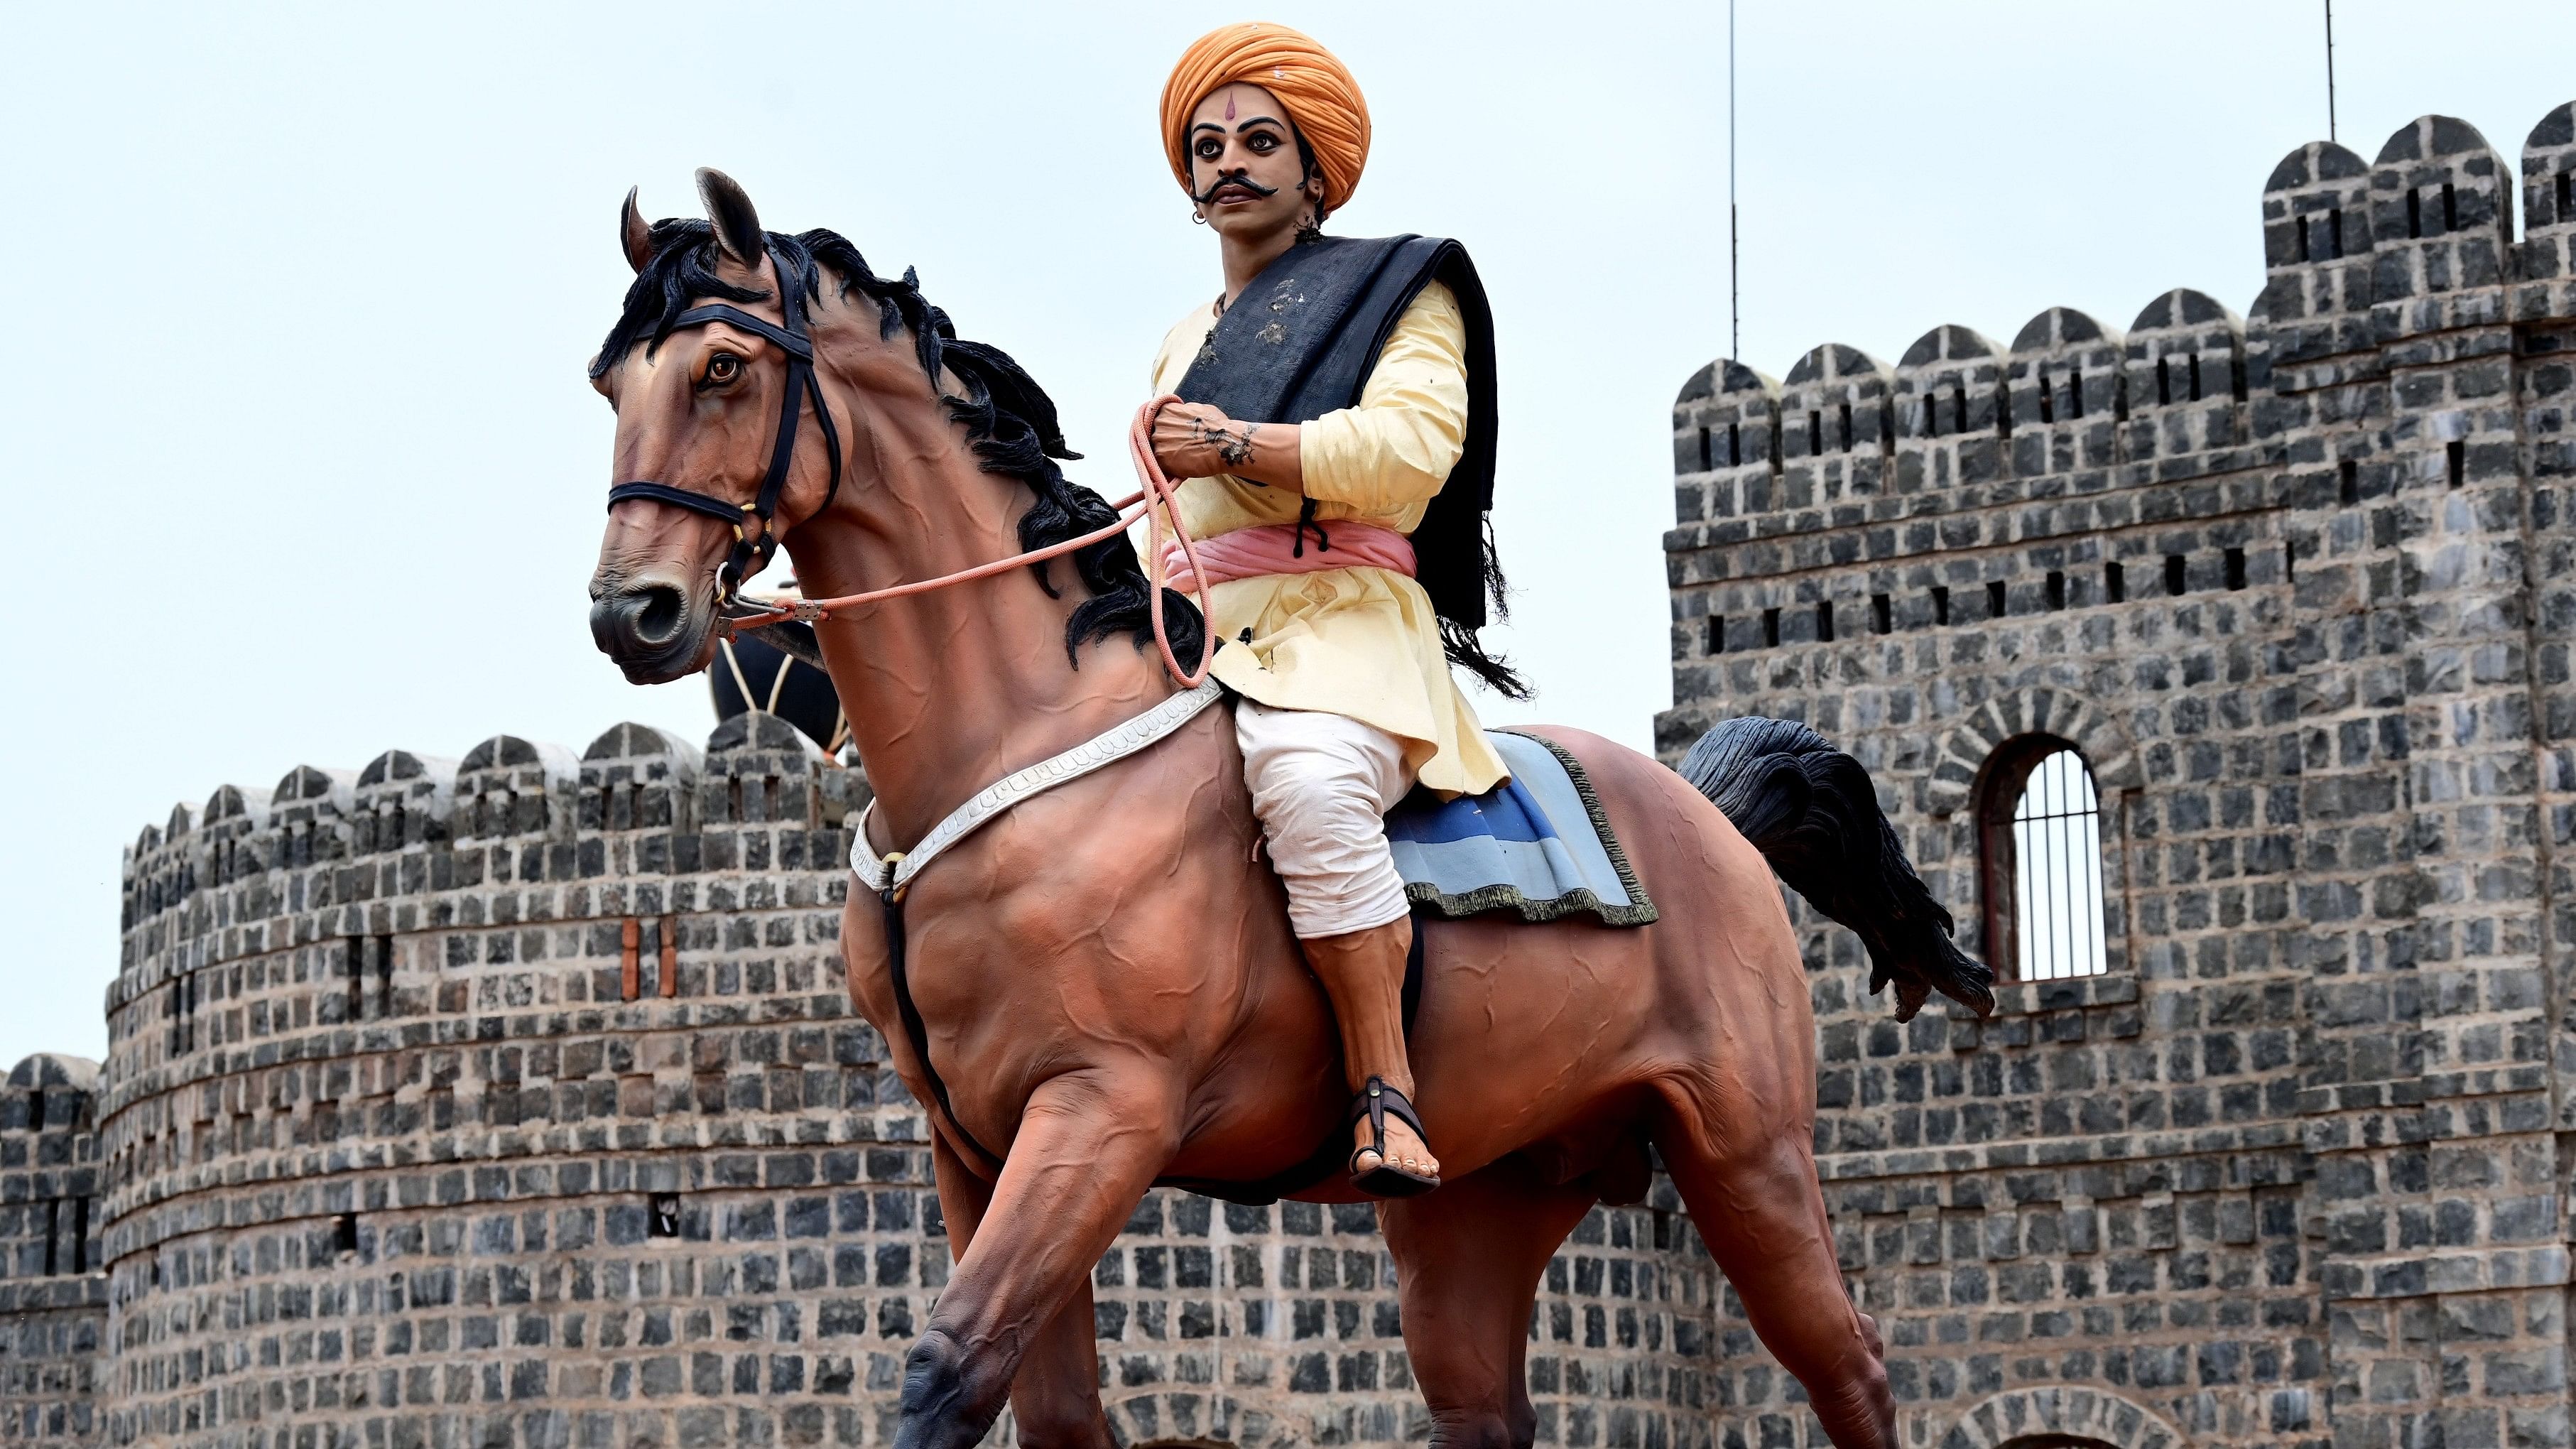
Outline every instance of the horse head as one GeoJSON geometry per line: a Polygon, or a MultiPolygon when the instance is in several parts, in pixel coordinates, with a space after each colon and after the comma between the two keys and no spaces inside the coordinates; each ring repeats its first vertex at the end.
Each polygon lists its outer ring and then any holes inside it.
{"type": "MultiPolygon", "coordinates": [[[[618,414],[609,520],[591,590],[594,640],[637,683],[665,682],[711,662],[718,623],[739,588],[781,548],[826,535],[799,560],[800,581],[829,577],[855,590],[1061,543],[1116,522],[1116,508],[1065,478],[1056,460],[1071,459],[1051,399],[1006,352],[957,337],[946,315],[922,296],[914,273],[879,278],[851,243],[828,229],[789,235],[764,230],[743,188],[717,171],[698,172],[707,218],[644,222],[630,190],[620,214],[620,249],[638,274],[589,374],[618,414]]],[[[1149,584],[1133,547],[1122,534],[1080,547],[1068,556],[1078,589],[1060,590],[1043,562],[1026,571],[1054,609],[1069,667],[1085,644],[1121,634],[1150,639],[1149,584]]],[[[1167,595],[1171,647],[1187,657],[1200,649],[1195,607],[1167,595]]]]}
{"type": "Polygon", "coordinates": [[[847,415],[838,420],[816,372],[818,339],[850,330],[841,287],[823,287],[824,262],[866,273],[847,243],[827,232],[793,237],[763,231],[748,195],[727,176],[704,168],[696,174],[708,218],[644,223],[631,190],[620,213],[620,247],[637,274],[618,323],[589,367],[593,384],[616,410],[615,479],[600,560],[590,584],[593,638],[635,683],[663,682],[699,670],[711,660],[719,615],[742,584],[769,562],[789,532],[828,509],[839,490],[847,415]]]}

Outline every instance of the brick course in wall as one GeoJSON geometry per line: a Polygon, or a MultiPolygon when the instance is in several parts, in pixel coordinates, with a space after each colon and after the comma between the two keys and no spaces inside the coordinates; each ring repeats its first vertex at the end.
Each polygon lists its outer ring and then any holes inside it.
{"type": "MultiPolygon", "coordinates": [[[[1956,324],[1932,329],[1891,368],[1848,347],[1818,347],[1778,382],[1724,359],[1689,380],[1674,409],[1678,527],[1667,536],[1676,706],[1657,725],[1668,758],[1731,714],[1800,717],[1858,755],[1924,873],[1981,944],[1981,813],[1999,751],[2038,735],[2076,746],[2101,790],[2107,973],[2006,987],[1996,1017],[1888,1021],[1850,937],[1803,915],[1822,1050],[1819,1162],[1852,1290],[1885,1331],[1906,1444],[1971,1449],[2042,1435],[2117,1443],[2542,1449],[2569,1443],[2568,1190],[2576,1044],[2563,1027],[2576,779],[2569,403],[2576,390],[2576,107],[2546,116],[2524,147],[2518,239],[2511,167],[2465,122],[2428,116],[2392,135],[2374,162],[2324,143],[2286,157],[2261,196],[2268,284],[2245,320],[2190,290],[2151,301],[2124,333],[2066,308],[2041,313],[2004,347],[1956,324]]],[[[1718,1441],[1767,1449],[1816,1439],[1729,1301],[1712,1396],[1718,1441]]]]}

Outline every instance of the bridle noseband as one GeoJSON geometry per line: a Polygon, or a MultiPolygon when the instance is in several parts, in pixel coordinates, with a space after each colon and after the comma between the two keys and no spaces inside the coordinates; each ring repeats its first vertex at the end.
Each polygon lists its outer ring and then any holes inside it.
{"type": "Polygon", "coordinates": [[[741,504],[714,495],[656,481],[640,480],[618,484],[608,492],[608,508],[636,498],[652,499],[728,522],[735,530],[736,544],[717,574],[719,611],[733,606],[743,584],[769,563],[781,541],[773,520],[793,462],[804,403],[810,397],[826,445],[830,484],[823,507],[827,510],[836,496],[842,472],[841,444],[812,363],[814,359],[802,292],[786,259],[774,245],[769,249],[785,319],[782,327],[721,302],[692,308],[674,319],[664,334],[722,321],[758,335],[780,348],[788,359],[781,411],[769,467],[755,501],[741,504]],[[757,518],[760,528],[756,536],[744,530],[745,515],[757,518]]]}

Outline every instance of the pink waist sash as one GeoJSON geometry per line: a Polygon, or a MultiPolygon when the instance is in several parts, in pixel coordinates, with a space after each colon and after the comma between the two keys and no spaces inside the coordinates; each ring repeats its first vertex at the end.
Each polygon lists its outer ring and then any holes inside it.
{"type": "MultiPolygon", "coordinates": [[[[1415,576],[1415,552],[1407,536],[1383,527],[1352,521],[1308,524],[1302,552],[1297,548],[1298,525],[1282,524],[1237,529],[1208,538],[1194,540],[1193,548],[1212,585],[1250,577],[1298,574],[1345,567],[1375,567],[1415,576]],[[1318,547],[1318,533],[1329,541],[1329,548],[1318,547]]],[[[1176,539],[1165,537],[1161,556],[1164,586],[1188,594],[1197,582],[1176,539]]]]}

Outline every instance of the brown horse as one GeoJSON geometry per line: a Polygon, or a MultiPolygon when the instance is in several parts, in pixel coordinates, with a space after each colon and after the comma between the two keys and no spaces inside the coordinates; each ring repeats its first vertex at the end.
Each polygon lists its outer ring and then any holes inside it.
{"type": "MultiPolygon", "coordinates": [[[[910,990],[926,1061],[906,1028],[878,896],[856,889],[842,921],[849,988],[933,1122],[938,1187],[959,1262],[906,1366],[898,1445],[957,1449],[980,1438],[1009,1399],[1024,1444],[1105,1447],[1088,1275],[1151,1184],[1272,1184],[1346,1131],[1334,1020],[1289,931],[1281,887],[1262,863],[1231,724],[1212,708],[1152,748],[1018,805],[923,870],[905,901],[910,990]]],[[[1549,730],[1582,763],[1661,918],[1647,927],[1429,920],[1414,1055],[1428,1127],[1449,1176],[1440,1191],[1378,1208],[1399,1272],[1404,1339],[1442,1444],[1529,1445],[1535,1428],[1522,1370],[1533,1294],[1552,1253],[1593,1202],[1641,1193],[1653,1144],[1764,1342],[1799,1380],[1841,1449],[1892,1447],[1893,1411],[1874,1328],[1845,1295],[1810,1154],[1815,1079],[1807,978],[1766,856],[1681,774],[1598,737],[1549,730]]],[[[1046,396],[999,351],[958,340],[906,277],[879,279],[838,235],[765,233],[738,187],[702,172],[711,222],[624,219],[626,251],[640,273],[592,374],[617,411],[614,502],[592,591],[595,637],[635,682],[665,681],[707,665],[730,591],[782,539],[809,598],[926,579],[1100,528],[1112,511],[1056,470],[1062,446],[1046,396]]],[[[1161,657],[1141,644],[1147,584],[1123,535],[1057,562],[835,614],[816,631],[878,801],[867,851],[903,850],[985,785],[1108,731],[1173,693],[1161,657]]],[[[1906,866],[1857,766],[1793,725],[1704,743],[1697,773],[1821,908],[1856,922],[1908,1015],[1930,987],[1980,1003],[1985,969],[1948,944],[1947,919],[1906,866]]],[[[1197,657],[1196,616],[1175,594],[1167,602],[1181,658],[1197,657]]],[[[1346,1194],[1337,1172],[1300,1197],[1346,1194]]]]}

